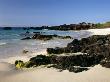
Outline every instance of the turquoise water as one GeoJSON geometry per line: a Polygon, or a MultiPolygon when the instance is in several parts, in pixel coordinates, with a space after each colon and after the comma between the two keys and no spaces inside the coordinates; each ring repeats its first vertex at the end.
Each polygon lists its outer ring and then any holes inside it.
{"type": "Polygon", "coordinates": [[[38,51],[36,52],[42,51],[42,50],[47,48],[49,47],[66,46],[67,43],[71,41],[72,40],[52,40],[48,41],[32,40],[20,40],[23,38],[27,36],[32,36],[33,34],[33,32],[41,32],[45,34],[55,34],[62,35],[66,35],[66,32],[68,36],[68,32],[58,31],[41,30],[29,30],[30,34],[26,34],[28,35],[24,34],[26,33],[26,30],[21,29],[5,30],[1,30],[0,28],[0,58],[3,59],[1,58],[6,58],[14,56],[15,56],[19,55],[17,56],[23,55],[22,51],[25,50],[27,50],[31,52],[35,52],[38,51]],[[62,43],[64,43],[65,41],[65,45],[62,45],[62,43]]]}
{"type": "Polygon", "coordinates": [[[11,57],[14,56],[19,56],[23,55],[22,51],[25,50],[27,50],[31,52],[38,52],[44,50],[46,50],[46,48],[59,47],[65,47],[67,44],[68,43],[72,41],[72,39],[56,39],[47,41],[33,40],[20,40],[23,38],[27,36],[32,36],[33,34],[33,32],[42,32],[44,34],[55,34],[65,36],[70,36],[74,38],[81,39],[79,38],[90,36],[90,33],[86,31],[64,31],[48,30],[29,30],[30,34],[25,35],[26,31],[26,30],[21,29],[5,30],[0,29],[0,59],[5,58],[11,57]]]}
{"type": "MultiPolygon", "coordinates": [[[[4,40],[2,39],[7,40],[15,39],[19,39],[23,38],[23,34],[27,33],[26,32],[26,30],[19,29],[7,30],[1,30],[0,28],[0,40],[4,40]]],[[[32,32],[42,32],[44,34],[50,34],[48,35],[53,34],[54,34],[63,35],[61,36],[66,35],[72,35],[70,34],[74,32],[68,31],[62,31],[48,30],[29,30],[30,34],[30,35],[34,33],[32,32]]]]}

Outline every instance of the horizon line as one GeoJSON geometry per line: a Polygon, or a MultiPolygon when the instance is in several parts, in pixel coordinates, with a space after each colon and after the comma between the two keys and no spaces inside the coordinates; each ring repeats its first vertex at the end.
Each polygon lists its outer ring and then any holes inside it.
{"type": "MultiPolygon", "coordinates": [[[[51,27],[51,26],[60,26],[60,25],[63,25],[66,24],[66,25],[70,25],[70,24],[78,24],[83,22],[77,22],[77,23],[69,23],[69,24],[65,23],[63,24],[46,25],[46,24],[44,25],[42,24],[42,25],[0,25],[0,27],[42,27],[42,26],[48,26],[48,27],[51,27]]],[[[93,24],[96,24],[96,23],[105,23],[110,21],[106,21],[106,22],[85,22],[85,23],[93,23],[93,24]]],[[[84,22],[84,21],[83,21],[84,22]]]]}

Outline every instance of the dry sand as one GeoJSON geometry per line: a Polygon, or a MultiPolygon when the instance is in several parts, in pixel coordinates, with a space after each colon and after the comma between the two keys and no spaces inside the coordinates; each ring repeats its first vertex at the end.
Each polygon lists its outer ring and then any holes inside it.
{"type": "MultiPolygon", "coordinates": [[[[19,70],[15,69],[14,65],[13,65],[15,60],[19,59],[25,61],[29,60],[30,56],[16,56],[18,57],[13,57],[6,59],[2,60],[5,62],[0,62],[0,82],[110,82],[110,69],[108,68],[101,67],[100,65],[96,65],[96,66],[91,68],[90,70],[81,72],[79,73],[67,72],[69,71],[65,70],[61,72],[59,72],[59,70],[52,68],[48,68],[42,67],[26,69],[19,70]]],[[[105,28],[107,29],[92,29],[86,31],[93,33],[91,34],[93,35],[105,35],[110,34],[110,28],[105,28]]],[[[44,51],[41,52],[37,54],[41,54],[40,53],[46,54],[46,52],[44,51]]],[[[34,57],[34,54],[33,55],[34,57]]]]}
{"type": "Polygon", "coordinates": [[[69,72],[66,70],[62,72],[59,72],[57,69],[49,68],[42,67],[29,69],[25,70],[27,69],[21,70],[16,70],[12,68],[12,66],[6,65],[5,64],[7,63],[5,63],[1,65],[6,67],[2,68],[0,68],[1,71],[5,71],[1,73],[0,72],[0,76],[3,76],[1,77],[0,78],[0,82],[110,82],[110,69],[108,68],[101,67],[100,65],[96,65],[96,66],[87,71],[85,71],[78,73],[69,72]],[[11,71],[11,67],[12,69],[11,71]]]}
{"type": "Polygon", "coordinates": [[[93,33],[91,34],[93,35],[106,35],[110,34],[110,28],[106,28],[104,29],[90,29],[86,31],[93,33]]]}

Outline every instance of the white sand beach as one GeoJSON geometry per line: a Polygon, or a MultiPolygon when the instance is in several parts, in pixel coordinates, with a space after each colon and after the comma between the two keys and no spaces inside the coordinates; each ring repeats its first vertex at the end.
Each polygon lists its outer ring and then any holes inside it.
{"type": "Polygon", "coordinates": [[[110,34],[110,28],[105,28],[103,29],[90,29],[87,31],[92,33],[92,35],[106,35],[110,34]]]}
{"type": "MultiPolygon", "coordinates": [[[[66,70],[65,70],[61,72],[59,72],[59,70],[52,68],[48,68],[41,66],[36,68],[32,68],[19,70],[15,69],[14,62],[14,61],[19,59],[24,61],[28,61],[31,56],[30,55],[28,56],[20,56],[12,57],[5,59],[3,59],[3,62],[0,62],[0,82],[110,82],[110,69],[108,68],[102,67],[101,65],[97,65],[91,68],[90,70],[81,72],[80,73],[76,73],[70,72],[66,70]]],[[[110,34],[110,28],[107,28],[103,29],[92,29],[84,31],[86,32],[90,32],[92,36],[93,35],[105,35],[110,34]]],[[[43,51],[36,53],[39,54],[46,54],[46,50],[43,50],[43,51]]],[[[32,56],[35,56],[34,52],[32,56]]],[[[80,35],[80,32],[79,33],[80,35]]]]}
{"type": "Polygon", "coordinates": [[[110,73],[110,69],[108,68],[101,67],[100,65],[96,65],[96,66],[87,71],[84,71],[80,73],[77,73],[69,72],[66,70],[62,72],[60,72],[56,69],[50,68],[41,67],[22,70],[17,70],[13,69],[13,66],[9,65],[5,64],[7,63],[4,63],[0,64],[1,65],[5,68],[0,68],[0,82],[110,82],[110,77],[109,79],[110,73]]]}

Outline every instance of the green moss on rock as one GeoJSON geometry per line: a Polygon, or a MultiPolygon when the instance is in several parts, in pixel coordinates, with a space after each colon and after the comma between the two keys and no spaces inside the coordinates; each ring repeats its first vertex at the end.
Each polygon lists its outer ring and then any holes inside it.
{"type": "Polygon", "coordinates": [[[15,67],[19,69],[24,67],[24,62],[20,60],[16,60],[15,63],[15,67]]]}

